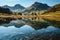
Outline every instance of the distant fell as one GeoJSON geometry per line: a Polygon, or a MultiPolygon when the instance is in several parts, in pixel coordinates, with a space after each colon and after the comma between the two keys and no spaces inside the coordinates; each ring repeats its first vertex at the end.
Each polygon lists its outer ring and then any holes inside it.
{"type": "Polygon", "coordinates": [[[41,3],[37,2],[36,2],[30,6],[31,10],[45,10],[49,8],[50,7],[46,4],[41,3]]]}
{"type": "Polygon", "coordinates": [[[37,2],[36,2],[29,7],[24,10],[24,12],[29,12],[37,10],[46,10],[51,6],[49,6],[46,4],[41,3],[37,2]]]}
{"type": "Polygon", "coordinates": [[[54,15],[58,16],[57,15],[59,16],[60,14],[60,4],[57,4],[49,8],[48,9],[45,13],[42,14],[54,15]]]}
{"type": "Polygon", "coordinates": [[[2,7],[7,8],[9,8],[11,10],[22,9],[26,8],[20,5],[21,4],[17,4],[14,6],[10,6],[6,5],[2,7]]]}

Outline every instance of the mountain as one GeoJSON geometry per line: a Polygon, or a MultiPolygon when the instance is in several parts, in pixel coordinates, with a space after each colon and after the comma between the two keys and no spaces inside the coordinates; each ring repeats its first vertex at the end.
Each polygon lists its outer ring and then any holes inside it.
{"type": "Polygon", "coordinates": [[[36,10],[46,10],[50,7],[46,4],[40,3],[38,2],[36,2],[29,7],[24,10],[24,12],[27,12],[28,10],[28,12],[36,10]]]}
{"type": "Polygon", "coordinates": [[[60,4],[58,4],[52,7],[56,7],[55,8],[57,11],[60,10],[60,4]]]}
{"type": "Polygon", "coordinates": [[[10,6],[6,5],[2,7],[7,8],[9,8],[11,10],[22,9],[26,8],[20,5],[21,4],[17,4],[14,6],[10,6]]]}
{"type": "Polygon", "coordinates": [[[7,8],[0,7],[0,13],[11,13],[11,11],[7,8]]]}
{"type": "Polygon", "coordinates": [[[53,6],[47,9],[48,10],[44,13],[42,14],[47,14],[45,13],[51,14],[49,13],[53,14],[50,12],[54,12],[53,15],[54,13],[59,14],[60,12],[60,4],[57,4],[53,6]],[[59,11],[59,12],[58,13],[58,11],[59,11]]]}
{"type": "Polygon", "coordinates": [[[38,3],[40,2],[34,2],[36,3],[32,4],[33,5],[29,7],[31,11],[32,10],[45,10],[49,8],[50,7],[46,4],[38,3]]]}
{"type": "Polygon", "coordinates": [[[10,6],[6,5],[1,7],[5,8],[9,8],[12,12],[17,12],[17,13],[22,11],[22,10],[26,8],[24,7],[19,4],[14,5],[16,6],[10,6]]]}
{"type": "Polygon", "coordinates": [[[60,4],[57,4],[48,9],[50,11],[55,11],[53,12],[57,11],[60,11],[60,4]]]}
{"type": "Polygon", "coordinates": [[[2,7],[7,8],[8,8],[14,12],[21,12],[26,13],[24,12],[29,12],[37,10],[46,10],[50,7],[46,4],[40,3],[39,2],[35,2],[35,3],[31,5],[31,6],[26,8],[20,5],[21,4],[17,4],[14,6],[10,6],[6,5],[2,7]]]}

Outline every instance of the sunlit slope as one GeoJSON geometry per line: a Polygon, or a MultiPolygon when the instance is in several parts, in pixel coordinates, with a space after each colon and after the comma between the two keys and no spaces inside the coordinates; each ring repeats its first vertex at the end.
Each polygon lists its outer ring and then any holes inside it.
{"type": "Polygon", "coordinates": [[[47,14],[41,15],[42,19],[43,17],[45,21],[50,25],[55,26],[60,28],[60,11],[55,11],[57,12],[50,12],[47,14]]]}
{"type": "Polygon", "coordinates": [[[55,11],[57,12],[51,12],[47,14],[41,15],[42,17],[46,19],[53,20],[60,21],[60,11],[55,11]]]}

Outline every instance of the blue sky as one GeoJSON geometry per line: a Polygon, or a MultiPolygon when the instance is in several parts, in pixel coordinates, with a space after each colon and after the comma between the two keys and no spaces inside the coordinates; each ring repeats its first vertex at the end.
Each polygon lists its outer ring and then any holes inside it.
{"type": "Polygon", "coordinates": [[[0,0],[0,6],[7,5],[12,6],[16,4],[20,4],[25,7],[29,7],[31,5],[35,2],[37,1],[38,2],[48,4],[50,6],[54,6],[52,5],[59,4],[60,2],[60,0],[0,0]]]}

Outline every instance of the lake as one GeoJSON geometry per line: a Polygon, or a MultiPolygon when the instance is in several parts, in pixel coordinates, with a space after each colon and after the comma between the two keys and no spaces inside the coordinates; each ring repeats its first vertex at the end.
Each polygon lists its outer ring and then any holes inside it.
{"type": "Polygon", "coordinates": [[[0,26],[0,40],[55,40],[60,39],[60,29],[53,26],[48,26],[47,28],[43,28],[36,30],[30,26],[29,25],[25,25],[19,28],[17,28],[13,26],[6,27],[2,26],[0,26]]]}
{"type": "Polygon", "coordinates": [[[30,21],[30,19],[26,19],[18,20],[20,19],[9,21],[11,22],[0,25],[0,40],[59,40],[60,38],[60,30],[59,26],[60,28],[59,22],[60,24],[60,21],[52,20],[41,18],[36,18],[38,19],[34,18],[33,20],[33,17],[30,21]]]}

